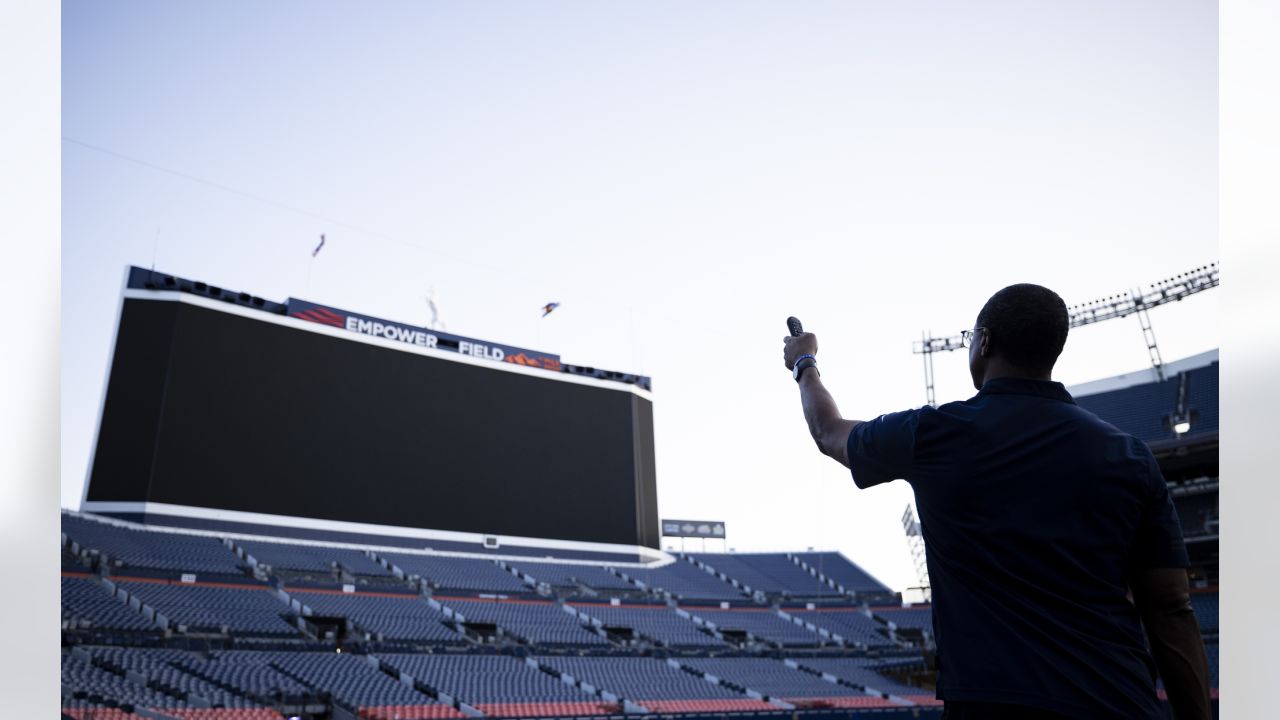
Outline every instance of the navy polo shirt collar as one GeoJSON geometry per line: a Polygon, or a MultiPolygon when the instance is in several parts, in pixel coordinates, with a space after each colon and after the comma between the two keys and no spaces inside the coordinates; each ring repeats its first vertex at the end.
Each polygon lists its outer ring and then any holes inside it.
{"type": "Polygon", "coordinates": [[[1074,400],[1061,383],[1052,381],[1046,381],[1018,378],[1005,377],[988,380],[979,391],[979,395],[1004,394],[1017,394],[1038,396],[1075,404],[1074,400]]]}

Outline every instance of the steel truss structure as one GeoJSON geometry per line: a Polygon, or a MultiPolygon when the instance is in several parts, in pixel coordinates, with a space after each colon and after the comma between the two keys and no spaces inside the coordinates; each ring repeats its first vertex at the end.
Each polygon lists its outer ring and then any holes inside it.
{"type": "MultiPolygon", "coordinates": [[[[1219,285],[1219,264],[1215,262],[1157,282],[1144,287],[1081,304],[1069,306],[1069,327],[1074,328],[1137,314],[1140,320],[1153,368],[1160,379],[1164,378],[1162,361],[1147,311],[1215,287],[1219,285]]],[[[926,330],[921,340],[913,344],[913,353],[923,355],[927,398],[928,405],[936,406],[932,355],[964,348],[961,336],[932,337],[926,330]]]]}

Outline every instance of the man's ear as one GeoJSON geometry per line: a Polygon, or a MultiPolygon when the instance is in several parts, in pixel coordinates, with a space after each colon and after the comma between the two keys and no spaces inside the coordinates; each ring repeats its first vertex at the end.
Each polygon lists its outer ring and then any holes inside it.
{"type": "Polygon", "coordinates": [[[980,356],[985,358],[990,357],[992,352],[990,342],[991,330],[984,328],[981,339],[979,342],[979,352],[980,356]]]}

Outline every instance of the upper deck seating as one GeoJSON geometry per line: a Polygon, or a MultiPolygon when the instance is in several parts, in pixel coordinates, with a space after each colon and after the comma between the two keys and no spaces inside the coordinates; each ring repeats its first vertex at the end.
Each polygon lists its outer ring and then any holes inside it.
{"type": "Polygon", "coordinates": [[[786,612],[804,621],[838,635],[848,641],[872,647],[892,644],[884,630],[885,626],[864,614],[860,607],[819,607],[813,610],[795,609],[788,608],[786,612]]]}
{"type": "Polygon", "coordinates": [[[62,576],[61,581],[61,602],[63,627],[67,629],[103,629],[133,631],[158,630],[155,623],[145,618],[141,613],[112,595],[103,587],[87,576],[81,577],[62,576]]]}
{"type": "Polygon", "coordinates": [[[667,592],[681,599],[708,600],[727,600],[742,599],[745,595],[730,584],[687,561],[678,560],[667,565],[654,568],[620,568],[618,571],[630,578],[642,582],[645,586],[667,592]]]}
{"type": "Polygon", "coordinates": [[[520,593],[531,592],[531,588],[510,572],[488,559],[388,553],[378,554],[406,573],[421,577],[438,589],[474,591],[501,593],[520,593]]]}
{"type": "Polygon", "coordinates": [[[446,618],[441,612],[433,608],[420,596],[408,594],[374,593],[346,593],[292,590],[291,597],[309,607],[315,615],[326,617],[346,617],[364,630],[380,635],[383,639],[434,642],[449,644],[465,644],[465,639],[451,628],[445,625],[446,618]]]}
{"type": "Polygon", "coordinates": [[[891,595],[892,591],[860,567],[838,552],[803,552],[793,554],[808,565],[840,585],[847,591],[891,595]]]}
{"type": "Polygon", "coordinates": [[[823,597],[840,596],[840,591],[830,587],[803,569],[790,558],[780,553],[758,553],[706,554],[700,553],[692,556],[702,562],[752,588],[770,594],[780,594],[795,597],[823,597]]]}
{"type": "Polygon", "coordinates": [[[751,565],[741,560],[734,554],[695,553],[688,556],[706,565],[717,572],[721,573],[747,587],[752,591],[758,591],[773,594],[782,594],[786,588],[783,583],[761,572],[751,565]]]}
{"type": "Polygon", "coordinates": [[[325,573],[330,572],[338,566],[354,575],[390,575],[389,571],[360,550],[335,547],[253,541],[236,541],[238,545],[259,563],[275,569],[325,573]]]}
{"type": "Polygon", "coordinates": [[[932,622],[932,612],[930,606],[922,607],[899,608],[879,607],[873,607],[872,612],[879,617],[894,624],[898,629],[916,629],[932,633],[933,629],[932,622]]]}
{"type": "Polygon", "coordinates": [[[745,608],[726,610],[715,608],[688,606],[682,608],[695,616],[715,625],[716,629],[722,631],[744,631],[755,637],[765,641],[788,647],[810,647],[823,644],[823,638],[818,634],[779,616],[777,611],[767,608],[745,608]]]}
{"type": "Polygon", "coordinates": [[[610,644],[608,640],[584,627],[582,621],[565,611],[562,607],[548,601],[521,601],[457,600],[449,598],[441,598],[442,604],[463,616],[466,622],[491,623],[507,632],[532,644],[544,646],[606,646],[610,644]]]}
{"type": "Polygon", "coordinates": [[[62,532],[83,548],[96,550],[110,558],[113,568],[143,568],[176,572],[236,574],[243,574],[240,559],[218,538],[121,527],[64,513],[61,517],[62,532]]]}
{"type": "Polygon", "coordinates": [[[117,586],[126,590],[188,632],[225,632],[249,635],[282,636],[297,636],[299,631],[283,617],[292,611],[276,594],[274,590],[264,585],[239,585],[233,586],[127,581],[121,580],[117,586]]]}
{"type": "Polygon", "coordinates": [[[1189,371],[1188,398],[1188,407],[1198,412],[1199,416],[1187,433],[1189,436],[1201,433],[1219,432],[1219,363],[1216,361],[1208,366],[1189,371]]]}
{"type": "Polygon", "coordinates": [[[725,647],[723,642],[700,629],[691,619],[679,616],[674,610],[664,605],[649,605],[627,604],[616,606],[600,603],[587,603],[580,602],[571,604],[574,608],[602,622],[604,627],[614,627],[629,628],[642,637],[672,648],[725,647]]]}
{"type": "Polygon", "coordinates": [[[531,577],[536,581],[555,587],[566,588],[573,588],[580,585],[599,591],[617,590],[637,590],[635,586],[600,566],[556,563],[545,563],[525,561],[510,561],[512,566],[531,577]]]}
{"type": "Polygon", "coordinates": [[[1150,382],[1119,389],[1074,398],[1077,404],[1124,432],[1147,442],[1172,438],[1173,431],[1165,428],[1163,419],[1175,410],[1178,391],[1178,379],[1174,377],[1161,382],[1150,382]]]}

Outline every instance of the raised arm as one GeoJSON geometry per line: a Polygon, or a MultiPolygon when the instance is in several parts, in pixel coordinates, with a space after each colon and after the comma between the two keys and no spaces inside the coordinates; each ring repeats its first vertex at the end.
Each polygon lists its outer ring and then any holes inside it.
{"type": "Polygon", "coordinates": [[[788,370],[793,370],[800,358],[805,358],[798,381],[801,397],[802,410],[810,433],[821,452],[848,467],[847,444],[851,431],[860,421],[844,419],[831,395],[824,386],[816,366],[804,368],[811,362],[806,356],[816,356],[818,347],[816,336],[811,333],[803,333],[797,336],[784,337],[784,362],[788,370]]]}
{"type": "Polygon", "coordinates": [[[1208,720],[1212,717],[1207,657],[1197,621],[1190,603],[1187,571],[1182,568],[1138,570],[1130,582],[1134,600],[1147,634],[1152,654],[1165,686],[1175,720],[1208,720]]]}

